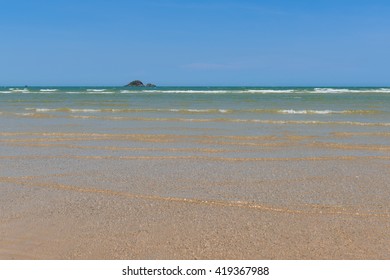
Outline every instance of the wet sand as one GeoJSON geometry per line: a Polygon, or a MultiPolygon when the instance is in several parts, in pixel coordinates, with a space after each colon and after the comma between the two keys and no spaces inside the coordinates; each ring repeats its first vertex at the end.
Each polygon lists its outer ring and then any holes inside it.
{"type": "MultiPolygon", "coordinates": [[[[390,259],[390,163],[389,146],[378,144],[351,143],[313,139],[297,135],[273,136],[186,136],[129,134],[27,133],[1,133],[0,143],[0,259],[390,259]]],[[[368,135],[387,138],[389,134],[368,135]]],[[[350,137],[345,134],[333,137],[350,137]]]]}

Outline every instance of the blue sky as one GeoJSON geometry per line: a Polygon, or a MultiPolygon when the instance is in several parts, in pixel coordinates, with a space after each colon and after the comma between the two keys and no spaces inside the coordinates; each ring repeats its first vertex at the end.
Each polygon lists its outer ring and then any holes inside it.
{"type": "Polygon", "coordinates": [[[390,1],[386,0],[273,0],[197,0],[139,0],[0,0],[0,85],[122,85],[134,79],[139,79],[161,85],[179,85],[296,86],[302,85],[365,86],[390,86],[390,1]]]}

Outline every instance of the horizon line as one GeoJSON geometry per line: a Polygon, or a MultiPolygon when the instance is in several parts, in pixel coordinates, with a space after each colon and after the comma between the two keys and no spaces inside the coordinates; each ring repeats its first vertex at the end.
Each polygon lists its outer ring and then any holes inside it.
{"type": "MultiPolygon", "coordinates": [[[[257,87],[261,88],[263,87],[270,88],[274,87],[285,88],[291,87],[302,88],[310,88],[315,87],[322,88],[331,87],[336,88],[345,87],[354,88],[352,87],[359,88],[373,88],[390,87],[390,85],[349,85],[346,84],[342,85],[156,85],[156,87],[257,87]]],[[[47,84],[49,85],[0,85],[0,87],[6,88],[15,87],[21,88],[48,87],[114,87],[139,88],[153,88],[155,87],[139,86],[141,87],[122,85],[94,85],[90,84],[84,85],[53,85],[47,84]]]]}

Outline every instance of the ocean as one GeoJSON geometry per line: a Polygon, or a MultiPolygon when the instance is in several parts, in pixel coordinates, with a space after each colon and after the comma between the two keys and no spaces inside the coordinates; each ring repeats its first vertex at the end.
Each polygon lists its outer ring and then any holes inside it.
{"type": "MultiPolygon", "coordinates": [[[[0,116],[1,136],[3,140],[13,136],[24,137],[35,135],[46,139],[70,135],[79,135],[79,137],[104,137],[99,143],[114,137],[116,142],[109,145],[134,146],[134,141],[126,142],[127,136],[152,137],[155,144],[160,143],[161,147],[196,148],[226,148],[226,153],[219,153],[219,156],[252,158],[263,157],[348,156],[373,156],[388,155],[390,131],[390,88],[328,88],[288,87],[279,88],[225,87],[167,87],[145,88],[107,87],[31,87],[27,88],[3,87],[0,91],[0,116]]],[[[143,152],[149,154],[147,149],[143,152]]]]}

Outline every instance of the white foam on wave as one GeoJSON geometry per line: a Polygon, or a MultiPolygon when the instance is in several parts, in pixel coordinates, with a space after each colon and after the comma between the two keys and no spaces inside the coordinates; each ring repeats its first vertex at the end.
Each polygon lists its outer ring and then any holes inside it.
{"type": "MultiPolygon", "coordinates": [[[[120,90],[119,93],[126,94],[152,93],[183,94],[223,94],[227,93],[258,94],[277,94],[308,93],[340,94],[345,93],[390,93],[390,88],[322,88],[288,88],[274,89],[270,88],[258,89],[226,88],[228,89],[160,89],[156,90],[148,89],[126,90],[120,90]]],[[[86,89],[86,91],[78,92],[79,93],[86,93],[84,92],[93,93],[116,93],[109,89],[86,89]]],[[[301,98],[300,96],[295,98],[301,98]]]]}
{"type": "Polygon", "coordinates": [[[273,89],[256,89],[252,90],[246,90],[241,92],[254,93],[264,93],[262,94],[271,93],[292,93],[296,91],[292,89],[275,90],[273,89]]]}
{"type": "Polygon", "coordinates": [[[223,109],[177,109],[179,108],[166,109],[154,108],[156,109],[150,108],[140,108],[138,109],[135,108],[131,109],[102,109],[99,111],[104,112],[154,112],[169,112],[190,113],[227,113],[231,111],[233,110],[223,109]]]}
{"type": "Polygon", "coordinates": [[[15,113],[15,115],[20,116],[32,116],[35,114],[33,113],[15,113]]]}
{"type": "MultiPolygon", "coordinates": [[[[231,110],[223,109],[168,109],[169,112],[173,112],[190,113],[227,113],[231,110]]],[[[161,109],[157,111],[165,111],[167,110],[161,109]]]]}
{"type": "Polygon", "coordinates": [[[336,88],[314,88],[314,92],[317,93],[390,93],[390,88],[374,88],[356,89],[336,88]]]}
{"type": "Polygon", "coordinates": [[[36,112],[53,112],[58,110],[58,109],[42,108],[26,108],[26,110],[32,110],[36,112]]]}
{"type": "Polygon", "coordinates": [[[58,91],[58,89],[40,89],[40,92],[54,92],[58,91]]]}
{"type": "Polygon", "coordinates": [[[251,123],[272,124],[287,124],[302,125],[300,124],[307,125],[342,125],[363,126],[390,126],[390,123],[376,123],[365,122],[343,121],[325,121],[305,120],[301,120],[297,121],[293,120],[270,120],[250,119],[228,119],[224,121],[237,122],[251,123]]]}
{"type": "Polygon", "coordinates": [[[96,94],[100,95],[109,94],[113,94],[116,92],[112,91],[101,91],[99,92],[87,92],[90,94],[96,94]]]}
{"type": "Polygon", "coordinates": [[[16,88],[10,88],[9,90],[13,93],[29,93],[29,90],[26,88],[22,89],[16,88]]]}
{"type": "Polygon", "coordinates": [[[353,90],[348,89],[344,89],[328,88],[314,88],[314,92],[317,93],[347,93],[353,91],[353,90]]]}
{"type": "Polygon", "coordinates": [[[307,114],[307,110],[294,110],[288,109],[290,110],[279,110],[278,112],[286,114],[307,114]]]}
{"type": "Polygon", "coordinates": [[[228,93],[234,91],[232,90],[142,90],[143,93],[215,93],[228,93]]]}
{"type": "Polygon", "coordinates": [[[205,112],[210,112],[210,109],[188,109],[184,111],[193,112],[198,112],[196,113],[205,112]]]}
{"type": "Polygon", "coordinates": [[[102,112],[102,110],[98,109],[81,109],[63,108],[25,108],[25,110],[39,112],[88,112],[86,113],[95,112],[102,112]]]}
{"type": "Polygon", "coordinates": [[[381,89],[377,89],[373,90],[373,92],[384,93],[390,93],[390,88],[379,88],[381,89]]]}
{"type": "MultiPolygon", "coordinates": [[[[232,88],[234,89],[214,90],[144,90],[141,92],[148,93],[187,93],[192,94],[196,93],[213,94],[234,93],[253,93],[251,94],[259,93],[263,94],[272,93],[292,93],[297,91],[294,89],[241,89],[236,89],[232,88]]],[[[127,91],[127,92],[131,93],[131,91],[127,91]]],[[[124,92],[126,91],[122,91],[120,92],[124,92]]]]}
{"type": "Polygon", "coordinates": [[[86,113],[95,112],[100,112],[103,110],[97,109],[69,109],[70,112],[88,112],[86,113]]]}
{"type": "Polygon", "coordinates": [[[298,110],[289,109],[285,110],[278,110],[278,113],[289,114],[344,114],[357,112],[359,111],[349,111],[343,110],[345,111],[324,110],[298,110]]]}
{"type": "Polygon", "coordinates": [[[99,94],[112,94],[116,93],[114,91],[98,90],[87,89],[86,91],[67,91],[64,93],[69,94],[97,94],[101,95],[99,94]]]}
{"type": "Polygon", "coordinates": [[[90,92],[103,92],[107,90],[105,89],[88,89],[85,91],[90,92]]]}

